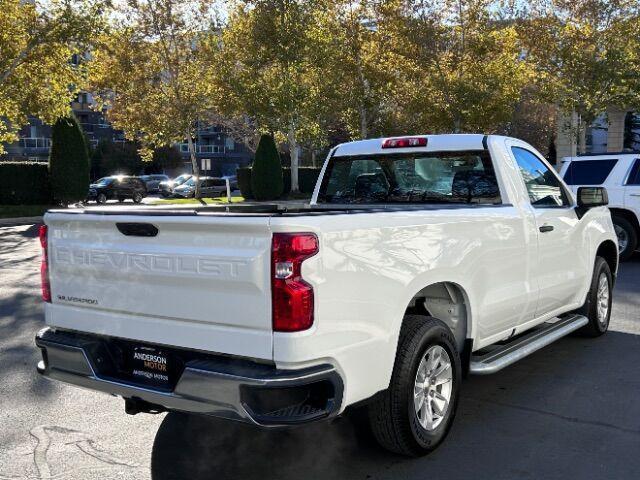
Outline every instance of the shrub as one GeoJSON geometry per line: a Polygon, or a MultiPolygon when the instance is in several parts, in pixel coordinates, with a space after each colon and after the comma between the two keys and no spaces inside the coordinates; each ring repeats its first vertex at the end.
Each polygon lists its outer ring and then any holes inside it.
{"type": "MultiPolygon", "coordinates": [[[[299,185],[300,193],[309,194],[309,195],[313,193],[315,186],[321,170],[321,168],[311,167],[299,167],[298,170],[299,185]]],[[[283,195],[286,196],[291,193],[291,182],[290,167],[284,167],[283,170],[284,184],[283,195]]]]}
{"type": "Polygon", "coordinates": [[[249,200],[253,199],[253,193],[251,187],[251,167],[242,167],[237,169],[236,173],[237,175],[237,183],[243,197],[249,200]]]}
{"type": "Polygon", "coordinates": [[[49,166],[51,179],[51,188],[53,199],[56,203],[67,204],[80,201],[86,198],[89,184],[89,159],[87,145],[83,134],[74,117],[58,118],[52,129],[51,149],[49,166]]]}
{"type": "MultiPolygon", "coordinates": [[[[309,167],[299,167],[300,192],[311,195],[313,193],[321,168],[309,167]]],[[[238,185],[244,199],[254,199],[251,189],[251,181],[252,171],[250,167],[237,168],[237,173],[238,185]]],[[[282,197],[287,197],[291,192],[291,184],[290,167],[283,167],[283,188],[282,197]]]]}
{"type": "Polygon", "coordinates": [[[48,167],[47,163],[23,162],[0,162],[0,204],[21,205],[45,205],[51,203],[50,187],[48,167]]]}
{"type": "Polygon", "coordinates": [[[320,174],[321,168],[308,167],[299,168],[298,178],[299,176],[299,188],[302,193],[307,193],[312,194],[315,188],[318,178],[320,174]]]}
{"type": "Polygon", "coordinates": [[[280,157],[277,150],[273,137],[265,134],[261,136],[256,152],[251,174],[251,187],[253,195],[256,200],[274,200],[279,198],[283,192],[283,174],[280,157]]]}

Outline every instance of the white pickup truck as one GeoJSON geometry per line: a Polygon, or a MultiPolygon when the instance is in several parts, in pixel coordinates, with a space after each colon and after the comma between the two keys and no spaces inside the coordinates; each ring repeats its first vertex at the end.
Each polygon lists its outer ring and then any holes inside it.
{"type": "Polygon", "coordinates": [[[332,418],[350,406],[366,408],[375,438],[387,449],[411,456],[430,452],[443,440],[454,418],[463,374],[491,374],[575,330],[597,337],[607,331],[619,251],[604,188],[582,187],[576,197],[535,149],[514,138],[477,135],[430,135],[358,141],[339,145],[329,154],[309,205],[261,204],[192,208],[121,207],[50,211],[41,230],[43,291],[47,326],[36,335],[43,357],[37,368],[46,377],[124,397],[126,413],[178,410],[239,420],[263,427],[279,427],[332,418]]]}

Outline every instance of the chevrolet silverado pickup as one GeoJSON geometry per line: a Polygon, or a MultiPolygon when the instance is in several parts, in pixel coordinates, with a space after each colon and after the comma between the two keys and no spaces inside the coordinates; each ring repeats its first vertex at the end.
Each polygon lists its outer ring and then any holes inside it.
{"type": "Polygon", "coordinates": [[[608,329],[619,250],[603,187],[580,187],[575,196],[537,150],[517,139],[490,135],[425,135],[356,141],[336,146],[328,155],[309,205],[252,203],[213,207],[101,207],[47,212],[40,234],[43,251],[41,274],[47,326],[35,336],[43,355],[37,369],[45,377],[123,397],[126,413],[176,411],[217,416],[266,428],[290,426],[336,417],[348,407],[365,410],[374,436],[387,449],[410,456],[428,453],[442,442],[454,419],[463,375],[494,373],[575,330],[590,336],[602,335],[608,329]]]}

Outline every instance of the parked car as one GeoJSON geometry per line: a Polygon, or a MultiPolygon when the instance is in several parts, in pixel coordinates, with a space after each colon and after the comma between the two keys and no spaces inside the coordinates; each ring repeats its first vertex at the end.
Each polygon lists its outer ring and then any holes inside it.
{"type": "Polygon", "coordinates": [[[136,203],[140,203],[146,195],[146,188],[143,182],[138,177],[124,176],[111,176],[102,178],[90,185],[87,200],[90,201],[94,200],[100,204],[105,204],[110,199],[116,199],[121,202],[130,197],[136,203]]]}
{"type": "Polygon", "coordinates": [[[182,174],[172,180],[168,180],[160,182],[159,187],[160,194],[164,197],[168,197],[172,195],[174,188],[181,185],[193,176],[190,174],[182,174]]]}
{"type": "MultiPolygon", "coordinates": [[[[46,377],[124,397],[127,414],[173,410],[218,416],[268,428],[283,427],[331,418],[350,407],[365,409],[374,437],[387,449],[412,456],[430,452],[443,441],[454,419],[464,372],[481,375],[494,373],[575,330],[596,338],[608,330],[618,259],[617,240],[603,187],[581,187],[575,196],[541,154],[521,140],[493,135],[428,135],[347,142],[335,147],[327,158],[310,205],[251,204],[148,210],[114,209],[99,218],[91,211],[50,210],[40,233],[44,252],[41,274],[47,326],[35,339],[43,354],[37,370],[46,377]]],[[[558,365],[564,376],[568,365],[558,365]]]]}
{"type": "MultiPolygon", "coordinates": [[[[226,182],[223,178],[209,177],[199,177],[200,187],[200,192],[202,197],[218,197],[226,194],[226,182]]],[[[197,177],[192,176],[191,178],[179,186],[174,188],[173,193],[174,196],[184,198],[193,198],[195,194],[195,188],[197,177]]]]}
{"type": "Polygon", "coordinates": [[[640,153],[602,153],[602,154],[567,157],[562,160],[561,176],[574,192],[582,186],[602,186],[607,189],[609,200],[609,207],[617,236],[621,260],[627,260],[639,246],[640,230],[640,153]]]}
{"type": "Polygon", "coordinates": [[[159,192],[159,186],[161,182],[169,181],[169,176],[162,174],[151,174],[147,175],[143,175],[139,177],[145,184],[148,193],[155,193],[159,192]]]}
{"type": "MultiPolygon", "coordinates": [[[[228,175],[220,177],[221,179],[226,180],[228,179],[230,184],[230,189],[232,192],[238,190],[239,190],[238,184],[237,181],[237,175],[228,175]]],[[[223,195],[226,194],[226,189],[223,194],[223,195]]]]}

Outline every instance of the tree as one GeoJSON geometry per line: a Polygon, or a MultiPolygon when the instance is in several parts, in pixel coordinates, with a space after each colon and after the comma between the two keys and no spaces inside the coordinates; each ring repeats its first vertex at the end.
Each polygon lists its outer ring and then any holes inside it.
{"type": "Polygon", "coordinates": [[[89,183],[89,159],[87,147],[83,133],[74,117],[65,117],[57,120],[52,129],[52,135],[49,165],[52,195],[55,202],[65,205],[83,200],[87,197],[89,183]]]}
{"type": "Polygon", "coordinates": [[[548,156],[551,145],[556,133],[557,119],[557,109],[554,104],[544,101],[536,85],[529,85],[523,89],[522,96],[516,104],[513,112],[507,123],[497,129],[497,133],[518,138],[532,145],[542,153],[548,156]]]}
{"type": "Polygon", "coordinates": [[[138,175],[141,171],[143,167],[143,162],[138,151],[137,145],[131,142],[118,143],[109,140],[99,142],[97,146],[91,155],[92,173],[92,178],[98,178],[104,176],[120,174],[138,175]]]}
{"type": "Polygon", "coordinates": [[[181,167],[183,164],[182,154],[173,146],[162,146],[154,150],[152,158],[153,166],[156,171],[172,170],[181,167]]]}
{"type": "Polygon", "coordinates": [[[335,110],[353,138],[367,138],[371,134],[387,134],[391,122],[389,118],[397,107],[394,101],[399,75],[406,60],[400,52],[400,38],[394,24],[396,2],[373,0],[339,0],[330,3],[331,14],[325,18],[329,22],[327,27],[333,46],[329,54],[330,68],[324,74],[324,78],[335,86],[334,91],[339,101],[339,108],[335,110]]]}
{"type": "MultiPolygon", "coordinates": [[[[187,141],[194,175],[200,175],[193,139],[198,119],[209,114],[212,108],[208,72],[214,68],[202,54],[201,43],[215,23],[200,1],[164,0],[160,2],[152,0],[131,1],[123,6],[113,20],[109,32],[100,38],[91,66],[90,81],[101,104],[108,106],[108,117],[114,126],[124,131],[127,138],[140,142],[143,159],[151,160],[153,148],[187,141]]],[[[196,197],[199,198],[199,185],[196,181],[196,197]]]]}
{"type": "Polygon", "coordinates": [[[323,1],[303,0],[242,0],[230,11],[227,24],[220,37],[212,40],[209,45],[213,79],[211,84],[216,86],[215,94],[222,113],[232,116],[243,115],[250,117],[260,131],[274,134],[278,140],[287,140],[291,156],[291,169],[292,191],[298,191],[299,146],[305,139],[318,137],[322,133],[321,120],[334,110],[332,101],[335,96],[335,89],[327,80],[330,70],[327,64],[328,52],[332,46],[331,37],[323,27],[330,12],[323,1]]]}
{"type": "Polygon", "coordinates": [[[100,28],[102,10],[100,4],[77,0],[49,0],[45,2],[27,2],[19,0],[0,0],[0,89],[0,154],[4,153],[3,142],[16,142],[19,129],[27,123],[30,114],[52,124],[57,118],[70,115],[70,103],[82,81],[84,72],[82,66],[74,65],[71,61],[73,54],[82,54],[88,47],[88,41],[100,28]]]}
{"type": "Polygon", "coordinates": [[[255,159],[252,166],[251,181],[252,190],[254,197],[258,200],[273,200],[277,199],[282,195],[284,186],[283,179],[283,174],[281,162],[274,139],[271,135],[266,134],[261,136],[260,141],[256,150],[255,159]]]}
{"type": "Polygon", "coordinates": [[[609,106],[627,107],[640,105],[640,4],[635,0],[583,0],[579,1],[559,0],[531,0],[531,10],[518,23],[518,28],[524,41],[529,61],[535,64],[536,80],[540,87],[542,101],[552,102],[565,112],[576,112],[578,117],[577,135],[579,139],[580,150],[584,152],[586,130],[596,117],[606,111],[609,106]]]}
{"type": "Polygon", "coordinates": [[[397,23],[404,53],[409,62],[401,87],[405,93],[400,96],[406,104],[400,121],[407,130],[427,132],[492,132],[509,120],[525,86],[530,78],[530,70],[527,63],[521,58],[521,45],[515,26],[501,21],[493,11],[494,2],[490,0],[425,0],[396,6],[400,17],[397,23]]]}

